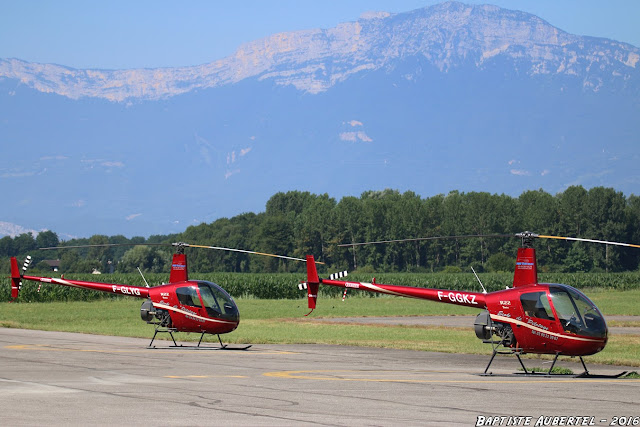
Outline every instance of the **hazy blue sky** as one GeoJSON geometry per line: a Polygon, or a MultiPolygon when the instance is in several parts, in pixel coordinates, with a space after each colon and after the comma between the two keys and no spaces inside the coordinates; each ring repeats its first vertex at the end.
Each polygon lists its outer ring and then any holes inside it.
{"type": "MultiPolygon", "coordinates": [[[[362,12],[374,10],[401,12],[439,3],[433,0],[199,0],[186,1],[152,0],[120,0],[98,1],[74,0],[0,0],[0,58],[18,58],[33,62],[54,63],[77,68],[101,68],[110,69],[193,65],[210,62],[233,53],[240,44],[279,32],[316,28],[330,28],[341,22],[356,20],[362,12]]],[[[640,46],[640,0],[466,0],[463,2],[476,4],[489,3],[533,13],[562,29],[571,33],[610,38],[640,46]]]]}

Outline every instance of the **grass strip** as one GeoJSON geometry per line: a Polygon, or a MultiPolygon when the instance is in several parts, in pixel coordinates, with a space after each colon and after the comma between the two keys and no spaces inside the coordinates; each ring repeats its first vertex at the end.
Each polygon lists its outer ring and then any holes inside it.
{"type": "MultiPolygon", "coordinates": [[[[475,354],[490,354],[491,349],[475,337],[472,328],[454,328],[390,325],[367,325],[321,324],[303,316],[309,312],[305,299],[287,300],[266,300],[250,298],[237,299],[241,315],[241,326],[232,333],[224,336],[225,342],[261,344],[294,344],[313,343],[475,354]]],[[[20,304],[0,303],[0,327],[35,329],[148,338],[153,334],[153,327],[142,321],[139,316],[140,300],[123,298],[85,302],[24,303],[20,304]]],[[[478,310],[419,300],[391,297],[372,298],[364,297],[350,297],[343,303],[340,298],[327,298],[319,300],[318,308],[312,316],[321,317],[400,316],[431,315],[474,315],[478,310]]],[[[606,349],[588,358],[591,362],[632,366],[640,366],[640,336],[632,335],[611,336],[606,349]]],[[[589,295],[600,306],[599,300],[607,301],[605,314],[640,315],[637,304],[632,306],[625,303],[630,299],[637,298],[638,290],[606,293],[597,292],[589,295]]],[[[177,334],[181,341],[191,341],[199,339],[199,334],[183,334],[177,334]]],[[[533,359],[552,360],[547,356],[531,355],[533,359]]],[[[216,341],[216,337],[207,337],[211,341],[216,341]]]]}

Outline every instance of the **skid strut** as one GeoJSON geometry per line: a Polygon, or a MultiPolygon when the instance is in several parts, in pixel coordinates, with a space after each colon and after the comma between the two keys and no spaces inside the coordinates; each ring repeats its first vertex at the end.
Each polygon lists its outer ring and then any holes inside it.
{"type": "Polygon", "coordinates": [[[159,332],[164,333],[168,333],[171,337],[174,344],[174,347],[178,347],[178,346],[173,335],[173,332],[177,332],[177,329],[173,328],[168,328],[164,329],[159,327],[156,327],[155,332],[150,343],[149,342],[148,348],[154,348],[156,347],[152,347],[152,345],[156,337],[159,332]]]}
{"type": "Polygon", "coordinates": [[[147,348],[151,348],[155,349],[156,347],[152,345],[158,333],[169,333],[173,341],[173,345],[169,345],[167,348],[197,349],[206,350],[246,350],[253,346],[252,345],[248,345],[240,347],[230,347],[226,344],[223,343],[219,334],[216,334],[221,347],[211,347],[201,346],[204,337],[207,332],[202,332],[199,340],[197,346],[186,346],[182,344],[178,345],[172,332],[177,332],[177,329],[173,328],[164,328],[156,327],[156,329],[152,339],[147,348]]]}

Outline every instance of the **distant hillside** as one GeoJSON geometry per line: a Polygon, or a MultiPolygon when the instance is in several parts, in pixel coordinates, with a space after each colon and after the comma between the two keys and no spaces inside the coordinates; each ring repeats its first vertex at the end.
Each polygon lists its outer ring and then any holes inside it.
{"type": "Polygon", "coordinates": [[[30,229],[26,229],[19,225],[6,222],[0,221],[0,236],[6,236],[15,237],[21,234],[27,233],[31,233],[35,237],[40,232],[35,230],[30,229]]]}
{"type": "Polygon", "coordinates": [[[8,202],[0,209],[0,219],[35,229],[55,229],[76,235],[107,234],[149,235],[179,232],[187,225],[260,209],[274,192],[295,189],[341,196],[378,188],[409,189],[426,196],[455,190],[518,194],[527,189],[543,188],[553,194],[573,185],[612,187],[631,195],[639,188],[639,48],[612,40],[568,34],[533,15],[487,5],[473,6],[451,2],[399,14],[376,13],[337,27],[278,34],[240,46],[234,55],[197,67],[127,70],[78,70],[58,65],[29,63],[18,59],[0,59],[0,154],[11,161],[0,167],[0,177],[8,202]]]}
{"type": "Polygon", "coordinates": [[[177,68],[117,70],[79,70],[58,65],[30,63],[16,59],[0,60],[0,76],[18,81],[41,92],[58,94],[74,99],[93,97],[115,101],[160,99],[204,89],[233,84],[248,78],[272,81],[278,85],[291,85],[304,92],[317,93],[325,91],[353,76],[382,69],[390,72],[405,58],[417,57],[444,73],[468,64],[482,71],[507,60],[515,73],[531,76],[572,76],[586,89],[595,91],[625,88],[627,80],[638,77],[637,67],[640,56],[640,50],[630,45],[605,39],[575,36],[552,26],[537,16],[487,5],[471,6],[456,2],[447,2],[436,6],[398,14],[383,13],[369,14],[355,22],[341,24],[334,28],[281,33],[240,46],[234,55],[204,65],[177,68]]]}

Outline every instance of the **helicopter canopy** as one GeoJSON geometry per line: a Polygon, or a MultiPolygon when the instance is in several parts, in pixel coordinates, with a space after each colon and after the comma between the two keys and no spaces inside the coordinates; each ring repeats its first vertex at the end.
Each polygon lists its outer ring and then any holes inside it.
{"type": "Polygon", "coordinates": [[[593,302],[587,298],[584,294],[571,286],[558,284],[549,285],[549,292],[553,305],[564,330],[567,332],[579,335],[601,338],[607,338],[607,327],[603,316],[593,302]]]}
{"type": "Polygon", "coordinates": [[[182,304],[194,307],[204,307],[208,315],[215,318],[239,322],[239,311],[232,297],[218,285],[212,282],[204,281],[197,281],[197,286],[192,285],[177,288],[176,292],[178,299],[182,304]],[[200,296],[196,290],[196,286],[200,296]]]}

